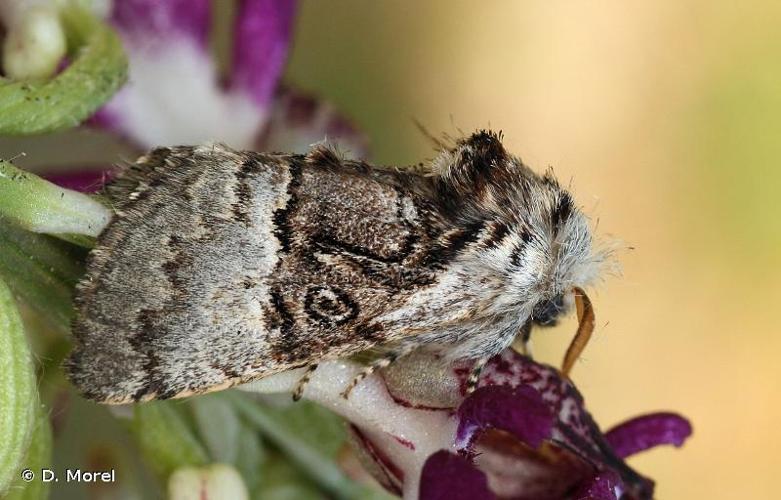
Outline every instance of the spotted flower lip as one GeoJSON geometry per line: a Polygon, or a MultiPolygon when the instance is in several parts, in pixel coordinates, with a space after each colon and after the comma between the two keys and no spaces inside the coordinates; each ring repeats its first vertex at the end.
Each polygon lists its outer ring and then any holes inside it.
{"type": "MultiPolygon", "coordinates": [[[[662,444],[681,444],[692,431],[687,421],[675,413],[658,413],[631,420],[604,434],[587,410],[581,393],[560,371],[508,349],[488,362],[473,394],[465,395],[465,383],[470,370],[467,363],[444,367],[435,354],[416,352],[361,382],[346,400],[341,395],[345,384],[361,371],[360,365],[346,361],[323,361],[312,375],[303,396],[342,414],[350,423],[359,458],[386,489],[407,499],[466,498],[460,495],[468,491],[472,498],[508,498],[529,500],[593,499],[600,500],[647,500],[653,497],[653,482],[630,467],[624,460],[628,454],[662,444]]],[[[294,370],[249,383],[239,389],[260,393],[293,391],[302,373],[294,370]]]]}
{"type": "MultiPolygon", "coordinates": [[[[501,497],[539,499],[580,498],[613,500],[624,499],[648,499],[653,497],[653,483],[630,468],[622,458],[661,444],[674,444],[679,447],[691,433],[691,425],[682,417],[673,413],[658,413],[632,419],[603,434],[583,405],[583,398],[574,386],[555,369],[538,363],[509,349],[490,362],[477,390],[462,401],[456,413],[459,422],[455,440],[456,449],[466,458],[473,458],[474,470],[483,472],[493,492],[501,497]]],[[[421,499],[425,499],[426,481],[447,483],[430,471],[421,480],[421,499]]],[[[432,467],[429,462],[437,463],[443,459],[431,455],[423,468],[432,467]]]]}

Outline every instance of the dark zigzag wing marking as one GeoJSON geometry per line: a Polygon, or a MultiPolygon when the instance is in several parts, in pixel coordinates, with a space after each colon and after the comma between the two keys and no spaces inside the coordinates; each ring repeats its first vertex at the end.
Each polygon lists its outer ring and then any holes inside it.
{"type": "MultiPolygon", "coordinates": [[[[188,343],[178,344],[189,335],[209,333],[196,321],[189,329],[181,330],[191,317],[188,309],[198,304],[184,292],[187,279],[197,279],[182,269],[199,265],[187,261],[209,249],[208,242],[232,221],[243,226],[252,213],[242,202],[255,198],[234,183],[214,192],[216,184],[201,192],[191,190],[189,186],[198,185],[202,179],[190,176],[206,153],[193,153],[185,170],[175,175],[177,158],[175,154],[158,155],[166,165],[153,168],[155,175],[168,169],[174,178],[159,177],[158,186],[149,196],[134,200],[139,209],[163,212],[180,209],[168,206],[160,189],[169,189],[167,196],[177,196],[181,207],[187,207],[208,192],[215,196],[213,206],[222,211],[221,193],[232,193],[225,209],[230,217],[203,212],[201,222],[212,227],[202,235],[203,241],[193,238],[184,243],[169,237],[166,258],[156,265],[167,289],[160,304],[149,308],[143,287],[121,306],[132,310],[133,319],[124,324],[124,319],[113,322],[119,336],[115,345],[99,345],[99,335],[94,324],[81,323],[81,338],[89,343],[89,353],[77,347],[70,363],[74,380],[85,393],[96,399],[113,402],[175,397],[211,390],[304,364],[320,355],[337,356],[370,347],[389,338],[382,326],[371,322],[372,315],[397,303],[403,296],[390,280],[375,279],[388,270],[388,263],[369,256],[372,252],[358,252],[350,246],[349,233],[330,240],[330,256],[338,258],[330,268],[311,256],[311,244],[320,234],[302,227],[291,219],[300,214],[301,178],[305,170],[316,168],[303,156],[274,157],[249,153],[240,154],[244,162],[231,169],[230,177],[251,187],[255,167],[276,161],[286,164],[285,202],[268,215],[273,236],[279,245],[279,255],[295,260],[295,265],[286,271],[285,279],[293,278],[303,261],[322,266],[312,268],[306,285],[298,290],[270,282],[266,311],[261,319],[267,326],[269,342],[279,340],[278,348],[270,351],[245,349],[231,353],[223,350],[219,357],[209,356],[207,351],[189,351],[188,343]],[[355,293],[333,288],[330,282],[348,279],[357,261],[365,264],[370,261],[375,265],[375,277],[360,275],[355,293]],[[94,365],[101,359],[115,358],[124,341],[134,359],[112,371],[94,365]],[[332,287],[306,305],[306,292],[324,284],[332,287]],[[315,322],[323,327],[319,330],[310,327],[315,322]],[[238,204],[241,213],[234,213],[238,204]]],[[[406,212],[431,210],[431,205],[422,200],[401,205],[402,195],[408,191],[393,186],[394,174],[382,173],[374,182],[389,183],[388,196],[395,197],[385,213],[367,212],[382,221],[385,214],[392,215],[391,229],[407,236],[410,231],[419,231],[410,241],[389,248],[403,256],[395,269],[409,270],[433,284],[433,275],[423,264],[443,229],[433,229],[431,225],[406,220],[406,212]]],[[[125,225],[100,237],[102,246],[109,240],[125,246],[124,238],[137,233],[138,229],[125,225]]],[[[247,294],[263,286],[263,282],[242,273],[234,276],[236,288],[247,294]]],[[[104,280],[103,270],[118,269],[113,261],[107,269],[90,269],[103,295],[112,288],[104,280]]],[[[143,268],[147,257],[165,248],[165,242],[151,254],[138,251],[127,264],[143,268]]],[[[358,180],[375,177],[364,172],[368,167],[352,168],[358,180]]],[[[142,230],[159,239],[160,226],[148,227],[142,230]]],[[[180,230],[178,216],[171,212],[165,220],[176,221],[174,235],[180,230]]],[[[236,154],[227,150],[222,161],[233,162],[236,154]]],[[[101,329],[107,326],[108,318],[90,316],[89,320],[104,321],[101,329]]],[[[321,199],[310,193],[310,209],[321,199]]],[[[185,221],[184,229],[195,223],[194,214],[185,221]]],[[[84,302],[99,303],[103,298],[85,297],[84,302]]],[[[203,169],[213,184],[215,171],[203,169]]],[[[334,230],[351,220],[335,220],[334,230]]],[[[333,186],[353,181],[343,176],[333,186]]],[[[123,193],[134,193],[132,182],[123,193]]],[[[243,335],[242,331],[227,332],[230,336],[243,335]]],[[[134,209],[128,212],[130,218],[138,216],[134,209]]],[[[143,225],[144,216],[133,219],[143,225]]],[[[221,328],[228,327],[227,323],[215,323],[221,328]]],[[[233,321],[229,316],[216,321],[233,321]]],[[[215,309],[208,314],[219,313],[218,305],[215,309]]],[[[280,270],[281,261],[271,276],[280,270]]],[[[358,191],[354,198],[362,200],[358,191]]],[[[233,252],[239,249],[226,247],[233,252]]]]}

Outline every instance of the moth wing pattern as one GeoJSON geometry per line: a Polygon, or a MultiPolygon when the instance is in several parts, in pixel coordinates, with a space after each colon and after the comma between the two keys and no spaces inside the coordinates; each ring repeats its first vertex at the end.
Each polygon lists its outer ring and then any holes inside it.
{"type": "Polygon", "coordinates": [[[86,278],[79,284],[73,328],[75,347],[66,364],[71,378],[84,395],[100,402],[117,403],[181,397],[220,389],[282,371],[377,348],[390,350],[390,358],[423,346],[440,351],[442,360],[485,360],[506,348],[529,321],[547,322],[550,310],[561,314],[560,297],[595,281],[609,253],[593,250],[588,220],[550,173],[540,176],[504,150],[499,134],[482,130],[442,151],[428,166],[407,171],[345,160],[326,147],[318,146],[305,156],[234,151],[221,145],[156,149],[142,158],[106,189],[116,214],[88,258],[86,278]]]}
{"type": "Polygon", "coordinates": [[[305,156],[237,152],[220,145],[158,149],[141,158],[106,189],[117,213],[88,258],[86,278],[79,284],[73,328],[75,347],[66,363],[70,378],[86,397],[109,404],[180,397],[212,391],[327,358],[343,357],[404,336],[403,328],[387,331],[374,319],[393,310],[422,287],[436,282],[438,272],[430,251],[447,226],[428,203],[429,181],[415,175],[374,169],[361,162],[345,162],[323,146],[305,156]]]}

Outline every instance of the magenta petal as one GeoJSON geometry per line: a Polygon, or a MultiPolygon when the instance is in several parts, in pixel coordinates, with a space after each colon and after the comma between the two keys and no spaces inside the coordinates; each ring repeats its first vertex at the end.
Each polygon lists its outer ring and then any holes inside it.
{"type": "Polygon", "coordinates": [[[232,88],[247,93],[257,105],[264,107],[268,106],[286,61],[289,41],[291,34],[296,7],[296,2],[292,0],[242,0],[239,4],[235,29],[233,56],[233,66],[231,82],[232,88]]]}
{"type": "Polygon", "coordinates": [[[82,192],[91,193],[99,191],[112,177],[112,172],[107,170],[93,170],[91,171],[82,171],[71,173],[62,173],[43,175],[44,178],[62,187],[82,192]]]}
{"type": "Polygon", "coordinates": [[[480,387],[491,387],[493,383],[506,387],[518,387],[529,386],[537,391],[555,417],[550,439],[551,443],[571,451],[600,471],[612,470],[618,474],[633,498],[653,498],[653,483],[633,470],[613,451],[596,423],[586,409],[582,396],[570,381],[562,377],[559,371],[554,368],[537,363],[509,349],[492,359],[485,368],[479,383],[480,387]]]}
{"type": "Polygon", "coordinates": [[[668,444],[680,447],[692,432],[692,427],[688,420],[676,413],[656,413],[637,417],[616,426],[605,434],[605,438],[618,456],[624,458],[659,445],[668,444]]]}
{"type": "Polygon", "coordinates": [[[422,469],[419,496],[419,500],[492,500],[497,497],[489,490],[486,475],[473,466],[466,458],[449,452],[445,450],[441,450],[428,457],[422,469]]]}
{"type": "Polygon", "coordinates": [[[113,25],[118,28],[126,42],[145,47],[156,47],[161,42],[168,42],[172,37],[188,39],[197,46],[206,49],[210,24],[210,0],[115,0],[113,4],[113,8],[110,18],[113,25]]]}
{"type": "Polygon", "coordinates": [[[618,500],[624,489],[620,479],[616,474],[610,471],[606,471],[595,476],[589,481],[579,488],[572,498],[575,500],[618,500]]]}
{"type": "Polygon", "coordinates": [[[526,384],[517,387],[501,386],[486,386],[478,389],[463,401],[458,410],[459,423],[456,435],[456,445],[460,448],[468,448],[480,431],[491,428],[507,431],[532,448],[537,448],[546,439],[550,439],[554,421],[554,416],[538,391],[526,384]]]}

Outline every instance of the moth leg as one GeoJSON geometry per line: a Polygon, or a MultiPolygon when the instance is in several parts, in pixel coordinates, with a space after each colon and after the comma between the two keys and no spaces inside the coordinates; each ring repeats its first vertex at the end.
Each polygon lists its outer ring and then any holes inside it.
{"type": "Polygon", "coordinates": [[[480,375],[484,367],[490,358],[486,357],[483,357],[477,359],[471,370],[468,378],[466,384],[466,393],[467,395],[471,394],[475,390],[479,380],[480,375]]]}
{"type": "Polygon", "coordinates": [[[341,394],[343,398],[348,399],[351,392],[359,383],[372,374],[378,369],[387,367],[401,357],[410,353],[415,347],[415,345],[408,345],[389,351],[381,357],[373,361],[369,364],[355,377],[341,394]]]}
{"type": "Polygon", "coordinates": [[[308,365],[305,372],[299,380],[294,390],[292,395],[293,401],[297,401],[301,399],[305,388],[309,381],[313,372],[317,369],[318,365],[317,363],[308,365]]]}

